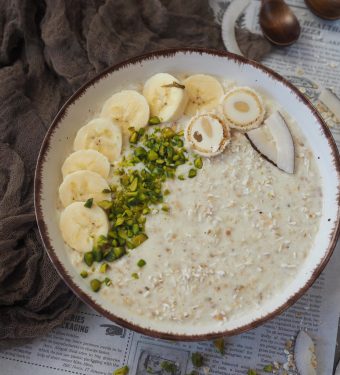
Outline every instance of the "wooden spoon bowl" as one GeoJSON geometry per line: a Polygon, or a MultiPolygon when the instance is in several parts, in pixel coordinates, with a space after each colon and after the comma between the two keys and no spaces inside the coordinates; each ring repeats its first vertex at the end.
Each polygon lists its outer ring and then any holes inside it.
{"type": "Polygon", "coordinates": [[[309,7],[314,14],[322,18],[332,20],[340,19],[340,0],[305,0],[306,5],[309,7]]]}

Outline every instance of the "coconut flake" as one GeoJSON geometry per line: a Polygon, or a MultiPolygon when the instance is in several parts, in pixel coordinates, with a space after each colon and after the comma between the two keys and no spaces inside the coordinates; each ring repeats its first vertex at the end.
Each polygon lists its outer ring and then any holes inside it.
{"type": "Polygon", "coordinates": [[[238,45],[236,40],[235,29],[235,24],[240,15],[242,14],[246,7],[250,4],[250,0],[234,0],[228,7],[225,12],[222,21],[222,38],[227,51],[240,55],[243,55],[238,45]]]}
{"type": "Polygon", "coordinates": [[[301,330],[298,335],[296,339],[294,351],[296,366],[300,375],[315,375],[317,374],[316,370],[317,364],[315,352],[315,347],[313,342],[311,338],[305,331],[301,330]]]}
{"type": "Polygon", "coordinates": [[[294,173],[295,156],[294,143],[289,128],[280,112],[276,111],[265,120],[264,125],[257,129],[253,130],[247,132],[246,136],[255,150],[260,153],[263,157],[283,171],[290,174],[294,173]],[[272,140],[268,139],[269,132],[275,144],[275,150],[273,147],[272,140]]]}
{"type": "Polygon", "coordinates": [[[340,99],[332,90],[328,88],[324,88],[321,93],[319,97],[319,100],[334,114],[338,121],[340,121],[340,99]]]}

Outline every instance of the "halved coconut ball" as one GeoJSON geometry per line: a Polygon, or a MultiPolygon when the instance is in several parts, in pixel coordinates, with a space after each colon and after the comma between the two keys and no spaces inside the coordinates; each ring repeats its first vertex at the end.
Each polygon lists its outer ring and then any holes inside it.
{"type": "Polygon", "coordinates": [[[252,89],[248,87],[237,87],[232,89],[224,95],[221,102],[222,106],[222,110],[226,121],[230,127],[243,131],[247,131],[256,128],[261,125],[264,119],[265,109],[261,97],[252,89]]]}
{"type": "Polygon", "coordinates": [[[193,117],[190,121],[185,130],[185,138],[190,148],[198,154],[208,157],[217,155],[222,152],[230,141],[231,138],[229,128],[220,117],[214,114],[202,114],[193,117]]]}

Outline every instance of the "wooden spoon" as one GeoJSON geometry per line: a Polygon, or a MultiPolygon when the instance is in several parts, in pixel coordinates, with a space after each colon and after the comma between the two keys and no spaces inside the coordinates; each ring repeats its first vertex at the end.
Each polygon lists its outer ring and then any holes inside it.
{"type": "Polygon", "coordinates": [[[305,2],[309,7],[312,11],[313,13],[322,18],[333,20],[340,19],[340,0],[305,0],[305,2]]]}
{"type": "Polygon", "coordinates": [[[261,0],[261,7],[259,17],[260,25],[264,35],[268,40],[274,44],[282,46],[286,46],[296,42],[299,37],[301,30],[299,22],[295,15],[286,3],[282,0],[261,0]]]}

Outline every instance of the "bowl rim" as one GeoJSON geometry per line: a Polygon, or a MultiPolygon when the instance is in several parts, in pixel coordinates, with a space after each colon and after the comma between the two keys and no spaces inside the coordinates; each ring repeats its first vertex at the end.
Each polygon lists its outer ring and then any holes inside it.
{"type": "Polygon", "coordinates": [[[209,340],[224,336],[230,336],[239,334],[255,328],[272,319],[282,313],[291,306],[309,289],[319,276],[333,254],[340,232],[340,159],[339,152],[330,130],[314,106],[293,84],[271,69],[259,63],[241,56],[225,51],[203,48],[172,48],[159,50],[139,55],[125,60],[107,68],[80,87],[63,105],[54,118],[43,140],[37,161],[34,179],[34,202],[36,218],[39,231],[45,249],[52,263],[60,276],[78,298],[108,319],[124,327],[145,335],[157,338],[176,341],[192,341],[209,340]],[[202,334],[179,334],[159,331],[143,327],[119,317],[112,312],[99,305],[86,293],[78,287],[59,259],[50,241],[47,226],[43,219],[43,213],[40,201],[42,190],[42,172],[45,159],[50,146],[50,139],[62,119],[66,115],[67,109],[73,103],[91,86],[114,71],[148,60],[160,57],[172,57],[179,53],[190,54],[195,53],[213,56],[223,57],[229,60],[233,60],[237,63],[249,65],[279,81],[292,90],[301,102],[306,105],[322,129],[322,136],[326,136],[334,162],[339,184],[337,197],[338,209],[335,225],[331,232],[328,247],[320,263],[314,270],[306,283],[275,310],[249,323],[233,329],[202,334]]]}

